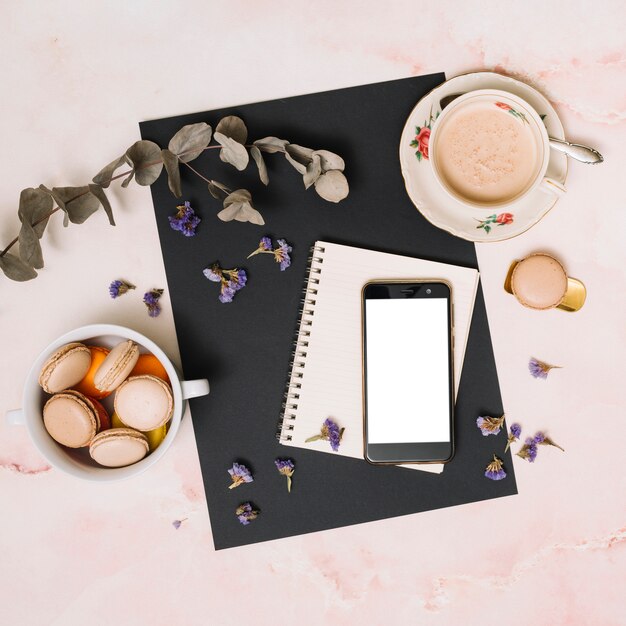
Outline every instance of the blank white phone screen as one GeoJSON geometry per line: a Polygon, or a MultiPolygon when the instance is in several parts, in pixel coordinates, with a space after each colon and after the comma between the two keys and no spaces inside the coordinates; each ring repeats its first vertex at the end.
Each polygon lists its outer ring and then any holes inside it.
{"type": "Polygon", "coordinates": [[[449,393],[448,301],[444,298],[416,298],[412,299],[366,299],[367,416],[368,442],[377,443],[450,442],[449,393]]]}

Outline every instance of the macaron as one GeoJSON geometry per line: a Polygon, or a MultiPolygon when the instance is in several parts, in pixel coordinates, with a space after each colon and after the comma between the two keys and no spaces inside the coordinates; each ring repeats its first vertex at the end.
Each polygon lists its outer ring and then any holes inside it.
{"type": "Polygon", "coordinates": [[[95,387],[94,380],[96,372],[109,354],[109,350],[100,346],[88,346],[91,354],[91,365],[88,371],[82,380],[77,384],[72,386],[74,389],[92,398],[101,399],[111,394],[111,391],[101,391],[95,387]]]}
{"type": "Polygon", "coordinates": [[[172,416],[173,410],[173,398],[170,386],[159,378],[149,375],[130,377],[117,389],[114,400],[114,409],[121,421],[127,426],[144,432],[156,429],[166,424],[172,416]]]}
{"type": "Polygon", "coordinates": [[[141,432],[128,428],[113,428],[96,435],[91,442],[89,448],[90,455],[98,464],[108,467],[121,467],[133,464],[144,458],[148,452],[149,448],[148,440],[141,432]]]}
{"type": "Polygon", "coordinates": [[[525,258],[516,265],[511,276],[511,289],[520,303],[527,307],[541,310],[555,307],[561,302],[567,291],[568,281],[566,272],[562,265],[554,258],[549,255],[541,253],[536,253],[525,258]]]}
{"type": "Polygon", "coordinates": [[[129,376],[150,375],[155,376],[169,383],[169,377],[164,367],[156,356],[152,354],[141,354],[135,366],[129,376]]]}
{"type": "Polygon", "coordinates": [[[80,343],[74,342],[61,347],[51,355],[43,365],[39,378],[39,383],[45,392],[53,394],[69,388],[81,381],[91,366],[91,353],[88,347],[80,343]]]}
{"type": "MultiPolygon", "coordinates": [[[[158,428],[150,431],[144,432],[149,444],[149,451],[152,452],[159,446],[164,439],[167,433],[167,423],[158,428]]],[[[120,419],[115,411],[111,416],[111,423],[113,428],[126,428],[125,424],[120,419]]]]}
{"type": "Polygon", "coordinates": [[[139,356],[139,346],[131,340],[127,340],[118,344],[113,348],[97,370],[94,376],[94,386],[101,392],[109,393],[116,389],[128,376],[137,363],[139,356]]]}
{"type": "Polygon", "coordinates": [[[105,409],[98,401],[87,397],[79,392],[72,390],[66,390],[52,396],[45,404],[43,410],[43,417],[46,430],[55,441],[70,448],[80,448],[88,445],[98,431],[110,428],[111,424],[109,416],[105,409]]]}

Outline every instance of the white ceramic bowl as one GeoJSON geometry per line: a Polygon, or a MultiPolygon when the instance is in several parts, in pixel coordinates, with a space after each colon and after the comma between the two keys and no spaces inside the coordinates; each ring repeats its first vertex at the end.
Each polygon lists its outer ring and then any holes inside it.
{"type": "MultiPolygon", "coordinates": [[[[95,324],[75,329],[58,338],[45,348],[33,364],[24,385],[22,409],[9,411],[6,416],[9,424],[25,425],[34,444],[39,451],[52,466],[73,476],[81,479],[100,482],[120,480],[140,474],[153,465],[167,452],[177,434],[186,406],[187,399],[209,394],[209,382],[205,379],[184,381],[166,354],[152,341],[143,335],[126,327],[106,324],[95,324]],[[39,385],[38,378],[43,365],[50,355],[61,346],[71,342],[82,342],[88,345],[97,345],[110,348],[125,339],[131,339],[139,345],[142,353],[151,353],[157,357],[166,370],[170,380],[174,401],[174,409],[166,437],[156,449],[142,460],[132,465],[119,468],[108,468],[100,466],[91,459],[87,448],[75,449],[65,448],[53,440],[45,429],[42,412],[43,406],[48,396],[39,385]]],[[[107,403],[108,397],[102,402],[107,403]]]]}

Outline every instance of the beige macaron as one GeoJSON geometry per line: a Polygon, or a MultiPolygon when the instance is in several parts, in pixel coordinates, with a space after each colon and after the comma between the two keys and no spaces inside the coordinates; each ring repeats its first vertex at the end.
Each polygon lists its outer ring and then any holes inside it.
{"type": "Polygon", "coordinates": [[[128,428],[113,428],[97,435],[91,442],[89,449],[90,456],[99,464],[108,467],[121,467],[133,464],[144,458],[148,452],[149,448],[148,440],[141,432],[128,428]]]}
{"type": "Polygon", "coordinates": [[[556,307],[561,302],[567,291],[568,283],[567,275],[564,268],[556,259],[549,255],[541,253],[535,253],[525,258],[516,265],[511,276],[511,289],[520,303],[527,307],[541,310],[556,307]]]}
{"type": "Polygon", "coordinates": [[[170,386],[161,379],[151,375],[142,375],[129,378],[117,389],[114,400],[115,411],[121,422],[130,427],[142,431],[149,431],[160,427],[169,421],[173,412],[173,398],[170,386]]]}
{"type": "Polygon", "coordinates": [[[55,441],[67,447],[76,448],[87,446],[102,426],[108,427],[108,415],[100,413],[105,410],[99,403],[95,404],[89,398],[74,390],[67,390],[52,396],[45,404],[43,410],[43,417],[46,430],[55,441]]]}
{"type": "Polygon", "coordinates": [[[80,382],[88,372],[91,364],[91,353],[88,347],[80,343],[74,342],[60,348],[51,355],[43,365],[39,378],[39,383],[45,392],[53,394],[67,389],[80,382]]]}
{"type": "Polygon", "coordinates": [[[102,392],[110,392],[116,389],[128,376],[137,363],[139,356],[139,346],[131,340],[127,340],[116,345],[111,351],[95,373],[94,380],[95,387],[102,392]]]}

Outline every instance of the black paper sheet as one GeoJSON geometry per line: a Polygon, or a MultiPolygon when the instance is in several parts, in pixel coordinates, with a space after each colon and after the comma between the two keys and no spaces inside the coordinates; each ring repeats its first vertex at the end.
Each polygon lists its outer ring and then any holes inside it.
{"type": "Polygon", "coordinates": [[[203,219],[195,237],[188,238],[170,228],[167,217],[174,214],[178,202],[169,191],[165,174],[151,187],[185,378],[209,378],[211,395],[190,402],[216,550],[518,493],[510,453],[503,454],[506,435],[483,437],[475,422],[478,415],[502,415],[502,406],[482,290],[477,297],[456,407],[456,456],[440,476],[396,467],[372,467],[363,461],[283,446],[275,440],[310,245],[319,239],[477,268],[475,246],[434,227],[418,212],[406,194],[398,157],[398,141],[407,116],[418,100],[445,79],[442,73],[271,101],[140,123],[141,135],[164,147],[183,125],[204,121],[214,127],[222,116],[232,114],[243,118],[249,130],[249,141],[272,135],[301,145],[335,151],[345,159],[351,194],[338,205],[323,201],[312,188],[305,191],[301,177],[280,154],[265,155],[271,183],[266,188],[260,183],[253,160],[243,173],[220,161],[217,150],[208,150],[190,164],[204,175],[234,188],[248,188],[267,225],[220,221],[216,216],[222,204],[211,197],[204,182],[181,165],[183,196],[203,219]],[[243,267],[248,271],[248,284],[229,305],[218,302],[218,285],[207,280],[201,270],[217,259],[224,268],[243,267]],[[286,239],[294,247],[292,267],[282,273],[269,254],[246,259],[264,235],[286,239]],[[229,491],[230,478],[227,471],[234,461],[244,462],[254,473],[254,482],[229,491]],[[291,494],[274,465],[275,458],[293,457],[296,465],[291,494]],[[482,475],[495,451],[504,461],[508,476],[497,483],[482,475]],[[240,525],[234,512],[238,504],[250,500],[262,513],[248,526],[240,525]]]}

